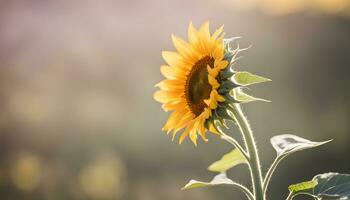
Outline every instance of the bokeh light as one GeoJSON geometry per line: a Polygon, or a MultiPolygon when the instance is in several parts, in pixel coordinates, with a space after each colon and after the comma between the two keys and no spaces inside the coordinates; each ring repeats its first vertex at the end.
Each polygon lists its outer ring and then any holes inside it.
{"type": "Polygon", "coordinates": [[[41,170],[41,164],[39,158],[35,155],[31,153],[22,153],[24,154],[20,155],[14,164],[14,166],[12,170],[12,180],[14,185],[19,189],[25,191],[31,191],[38,187],[38,186],[40,182],[41,170]]]}
{"type": "Polygon", "coordinates": [[[125,173],[124,168],[119,160],[115,157],[105,155],[90,163],[82,169],[79,175],[79,182],[82,189],[84,193],[93,199],[117,199],[121,196],[124,191],[126,183],[125,182],[125,173]]]}

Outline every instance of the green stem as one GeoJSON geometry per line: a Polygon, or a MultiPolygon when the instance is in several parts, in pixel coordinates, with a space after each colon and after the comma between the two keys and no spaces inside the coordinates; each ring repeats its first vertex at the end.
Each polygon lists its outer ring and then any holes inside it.
{"type": "Polygon", "coordinates": [[[253,188],[254,192],[255,200],[265,200],[265,195],[263,191],[263,182],[261,170],[260,162],[257,150],[257,147],[253,137],[253,134],[249,124],[241,109],[240,104],[236,103],[234,103],[231,110],[239,128],[242,134],[246,147],[248,153],[250,158],[249,163],[250,170],[253,188]]]}
{"type": "Polygon", "coordinates": [[[303,192],[299,192],[295,193],[294,192],[290,192],[286,199],[287,200],[293,200],[293,198],[299,195],[304,195],[314,198],[314,200],[318,200],[320,199],[316,196],[308,193],[303,192]]]}
{"type": "Polygon", "coordinates": [[[265,178],[263,182],[263,190],[266,195],[268,188],[268,187],[273,174],[276,169],[278,164],[282,161],[284,157],[283,156],[281,157],[277,157],[273,162],[267,172],[265,176],[265,178]]]}
{"type": "Polygon", "coordinates": [[[233,185],[235,187],[239,189],[246,195],[249,200],[254,200],[254,197],[252,193],[244,186],[238,183],[234,182],[233,185]]]}
{"type": "Polygon", "coordinates": [[[286,200],[292,200],[294,196],[295,195],[291,192],[290,194],[289,192],[288,198],[287,196],[286,200]]]}

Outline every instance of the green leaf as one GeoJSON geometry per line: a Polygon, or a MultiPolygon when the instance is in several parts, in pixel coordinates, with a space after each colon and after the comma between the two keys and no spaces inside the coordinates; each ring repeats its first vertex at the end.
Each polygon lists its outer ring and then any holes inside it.
{"type": "Polygon", "coordinates": [[[247,162],[245,158],[242,154],[238,149],[235,149],[230,152],[222,156],[223,157],[219,160],[210,165],[208,168],[209,171],[218,172],[224,172],[233,167],[237,165],[246,163],[247,162]]]}
{"type": "Polygon", "coordinates": [[[287,188],[291,191],[290,192],[296,193],[297,192],[308,190],[313,188],[318,184],[317,180],[313,180],[311,181],[303,182],[296,184],[291,185],[287,188]]]}
{"type": "Polygon", "coordinates": [[[313,180],[317,180],[319,184],[318,187],[314,188],[313,194],[318,196],[322,198],[334,197],[338,196],[338,199],[350,199],[350,176],[349,174],[329,173],[324,173],[326,174],[321,174],[314,177],[313,180]]]}
{"type": "Polygon", "coordinates": [[[281,135],[273,136],[270,140],[272,145],[276,151],[278,157],[285,156],[295,152],[311,148],[317,147],[321,145],[325,144],[331,141],[331,140],[326,141],[322,142],[314,142],[291,134],[285,134],[281,135]]]}
{"type": "Polygon", "coordinates": [[[217,175],[209,182],[204,182],[195,180],[191,180],[181,189],[188,189],[204,187],[210,186],[223,185],[234,185],[234,183],[231,179],[227,178],[227,177],[225,173],[221,173],[217,175]]]}
{"type": "Polygon", "coordinates": [[[294,196],[296,196],[300,194],[304,194],[315,197],[319,200],[345,200],[350,199],[350,175],[348,174],[330,173],[324,173],[326,174],[321,174],[314,177],[312,181],[317,182],[319,183],[312,189],[303,191],[298,191],[294,192],[294,196]]]}
{"type": "Polygon", "coordinates": [[[255,101],[259,101],[270,102],[270,101],[260,98],[257,98],[249,95],[243,92],[244,91],[240,88],[235,88],[237,89],[232,90],[231,94],[236,101],[243,103],[247,103],[255,101]]]}
{"type": "MultiPolygon", "coordinates": [[[[270,140],[272,145],[276,151],[277,152],[277,156],[276,158],[269,169],[264,180],[265,188],[266,189],[269,182],[272,176],[272,175],[280,162],[289,155],[296,152],[307,149],[317,147],[321,145],[325,144],[331,141],[331,140],[326,141],[322,142],[314,142],[291,134],[283,134],[281,135],[273,136],[270,140]]],[[[298,191],[298,186],[293,187],[292,185],[292,190],[296,188],[298,191]]]]}
{"type": "Polygon", "coordinates": [[[254,84],[259,83],[270,81],[272,80],[261,76],[256,75],[249,72],[243,71],[240,72],[236,72],[233,76],[233,81],[237,84],[242,86],[246,86],[254,84]]]}

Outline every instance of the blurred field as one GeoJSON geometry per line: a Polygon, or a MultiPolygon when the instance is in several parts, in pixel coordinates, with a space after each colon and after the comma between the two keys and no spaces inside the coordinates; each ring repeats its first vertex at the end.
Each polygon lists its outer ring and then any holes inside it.
{"type": "MultiPolygon", "coordinates": [[[[0,200],[41,200],[110,199],[119,200],[242,199],[241,194],[227,187],[181,191],[181,187],[191,178],[207,180],[214,175],[206,170],[207,166],[232,147],[211,135],[207,144],[201,141],[196,149],[188,140],[180,146],[160,130],[168,115],[152,98],[155,84],[162,79],[158,68],[162,63],[161,50],[173,50],[170,35],[174,33],[185,38],[189,20],[198,26],[205,20],[210,19],[212,30],[224,23],[227,36],[243,36],[242,45],[254,44],[239,63],[239,69],[251,71],[273,79],[270,83],[252,87],[251,93],[256,96],[271,99],[273,103],[254,103],[243,106],[256,134],[264,169],[268,168],[275,154],[268,140],[273,134],[292,133],[316,141],[335,139],[328,145],[294,155],[280,165],[273,179],[269,195],[270,199],[282,199],[287,193],[287,185],[311,178],[316,173],[331,171],[350,173],[349,147],[350,133],[350,56],[350,2],[346,0],[289,0],[259,0],[151,1],[91,1],[24,1],[0,1],[0,200]]],[[[228,174],[243,183],[248,183],[248,172],[240,165],[228,174]]],[[[238,131],[232,128],[232,135],[238,136],[238,131]]]]}

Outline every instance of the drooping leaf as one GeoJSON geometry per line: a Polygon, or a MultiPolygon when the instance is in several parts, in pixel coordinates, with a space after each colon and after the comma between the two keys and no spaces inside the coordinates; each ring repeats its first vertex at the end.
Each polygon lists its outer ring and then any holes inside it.
{"type": "Polygon", "coordinates": [[[245,158],[242,154],[238,149],[235,149],[230,152],[224,155],[223,155],[221,159],[211,164],[208,168],[209,171],[218,172],[224,172],[233,167],[237,165],[242,164],[247,162],[245,158]]]}
{"type": "Polygon", "coordinates": [[[191,180],[181,189],[188,189],[204,187],[210,186],[223,185],[233,185],[234,183],[231,179],[227,178],[226,174],[225,173],[221,173],[217,175],[209,182],[204,182],[195,180],[191,180]]]}
{"type": "Polygon", "coordinates": [[[316,186],[311,189],[299,191],[291,191],[295,193],[294,197],[295,196],[299,194],[304,194],[315,197],[320,200],[346,200],[350,199],[350,175],[348,174],[330,173],[324,173],[326,174],[321,174],[314,177],[312,181],[317,182],[319,183],[316,186]]]}
{"type": "Polygon", "coordinates": [[[285,156],[295,152],[307,149],[316,147],[327,143],[331,141],[331,140],[326,141],[322,142],[314,142],[291,134],[285,134],[281,135],[273,136],[270,140],[272,145],[276,151],[278,157],[283,156],[285,156]]]}
{"type": "Polygon", "coordinates": [[[246,71],[242,71],[240,72],[236,72],[233,76],[233,81],[237,84],[242,86],[246,86],[250,85],[265,82],[270,81],[272,80],[258,75],[256,75],[246,71]]]}

